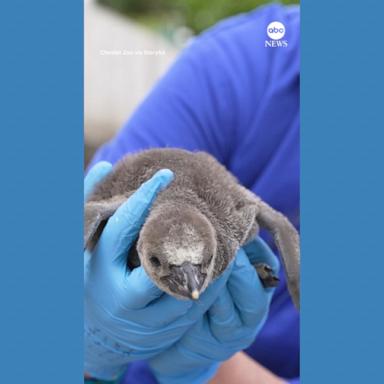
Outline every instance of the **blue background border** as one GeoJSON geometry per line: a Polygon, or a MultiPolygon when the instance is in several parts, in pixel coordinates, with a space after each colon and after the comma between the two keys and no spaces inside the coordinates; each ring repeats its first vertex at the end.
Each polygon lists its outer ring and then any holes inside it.
{"type": "Polygon", "coordinates": [[[83,359],[82,238],[83,122],[83,2],[78,0],[52,1],[12,1],[3,2],[0,11],[0,93],[1,123],[0,156],[1,171],[0,294],[0,383],[61,383],[69,384],[82,382],[83,359]]]}
{"type": "MultiPolygon", "coordinates": [[[[1,212],[0,325],[1,383],[74,383],[82,381],[82,190],[83,139],[83,5],[81,1],[13,1],[3,3],[0,15],[1,62],[0,77],[1,135],[0,149],[2,207],[1,212]]],[[[377,1],[304,1],[302,5],[302,238],[303,254],[302,277],[302,383],[359,383],[382,382],[384,325],[382,274],[384,261],[382,239],[384,206],[383,166],[384,162],[383,139],[383,83],[382,26],[383,4],[377,1]]]]}
{"type": "Polygon", "coordinates": [[[384,333],[383,286],[384,254],[382,241],[384,229],[383,221],[384,213],[384,148],[384,112],[383,80],[384,58],[380,46],[383,34],[383,1],[317,1],[303,0],[302,5],[301,161],[302,297],[301,340],[302,382],[311,384],[338,383],[383,383],[384,353],[384,333]]]}

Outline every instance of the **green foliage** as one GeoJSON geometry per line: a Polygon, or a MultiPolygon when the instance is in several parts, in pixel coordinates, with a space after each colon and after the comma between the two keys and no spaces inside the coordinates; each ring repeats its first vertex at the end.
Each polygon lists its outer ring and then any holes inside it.
{"type": "MultiPolygon", "coordinates": [[[[198,33],[214,24],[220,20],[238,13],[249,11],[259,6],[271,2],[266,0],[165,0],[98,0],[99,3],[110,6],[119,11],[132,16],[147,16],[152,20],[154,16],[159,15],[163,18],[165,13],[169,15],[169,19],[173,19],[174,23],[186,25],[196,33],[198,33]]],[[[284,0],[280,3],[291,4],[300,2],[297,0],[284,0]]]]}

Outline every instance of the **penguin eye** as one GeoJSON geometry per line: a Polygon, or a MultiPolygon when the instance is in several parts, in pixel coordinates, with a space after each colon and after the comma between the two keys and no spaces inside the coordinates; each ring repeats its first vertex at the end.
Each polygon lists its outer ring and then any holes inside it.
{"type": "Polygon", "coordinates": [[[202,264],[204,267],[208,267],[211,262],[211,261],[213,257],[214,256],[210,255],[206,257],[205,258],[202,264]]]}
{"type": "Polygon", "coordinates": [[[161,266],[161,262],[160,261],[156,256],[151,256],[149,260],[153,267],[157,268],[161,266]]]}

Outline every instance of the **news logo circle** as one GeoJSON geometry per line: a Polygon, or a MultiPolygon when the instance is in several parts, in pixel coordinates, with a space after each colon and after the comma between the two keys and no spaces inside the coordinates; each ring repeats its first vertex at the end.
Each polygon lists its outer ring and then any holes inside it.
{"type": "Polygon", "coordinates": [[[275,21],[269,24],[267,28],[267,33],[270,39],[275,40],[279,40],[283,38],[285,34],[285,26],[281,22],[275,21]]]}

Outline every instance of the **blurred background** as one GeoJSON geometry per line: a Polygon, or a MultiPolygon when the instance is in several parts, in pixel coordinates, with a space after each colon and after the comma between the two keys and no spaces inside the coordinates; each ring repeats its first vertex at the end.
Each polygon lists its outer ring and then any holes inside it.
{"type": "MultiPolygon", "coordinates": [[[[148,0],[85,0],[84,7],[85,20],[84,85],[84,116],[85,165],[89,160],[96,149],[111,138],[130,116],[132,112],[175,59],[179,52],[191,38],[220,20],[239,13],[249,11],[259,6],[271,2],[266,0],[148,0]]],[[[279,1],[285,4],[299,3],[294,0],[279,1]]]]}

